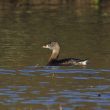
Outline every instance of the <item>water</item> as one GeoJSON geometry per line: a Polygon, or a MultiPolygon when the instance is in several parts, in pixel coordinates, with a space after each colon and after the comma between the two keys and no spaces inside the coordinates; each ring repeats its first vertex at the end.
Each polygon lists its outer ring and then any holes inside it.
{"type": "Polygon", "coordinates": [[[109,49],[110,45],[109,40],[110,42],[110,17],[107,10],[94,7],[79,7],[72,9],[71,6],[68,7],[64,6],[60,7],[37,9],[35,7],[29,8],[13,9],[8,7],[4,10],[1,9],[0,14],[0,109],[3,110],[110,110],[110,69],[109,67],[110,63],[110,51],[109,49]],[[49,50],[43,49],[41,46],[50,41],[59,41],[61,48],[60,58],[72,57],[79,58],[89,58],[89,63],[87,67],[74,66],[66,67],[55,66],[51,67],[45,66],[48,60],[49,55],[51,54],[49,50]]]}
{"type": "Polygon", "coordinates": [[[0,82],[1,80],[0,95],[1,99],[0,101],[1,109],[18,110],[16,109],[29,110],[41,110],[46,110],[50,109],[54,110],[62,108],[64,110],[69,110],[74,109],[76,110],[81,108],[82,110],[87,108],[91,110],[97,110],[99,109],[106,110],[110,108],[109,102],[110,104],[110,87],[109,82],[110,84],[110,77],[109,79],[110,74],[110,70],[104,69],[94,69],[82,68],[66,67],[43,67],[29,66],[27,67],[21,68],[17,70],[18,69],[12,69],[14,70],[8,69],[0,69],[0,82]]]}

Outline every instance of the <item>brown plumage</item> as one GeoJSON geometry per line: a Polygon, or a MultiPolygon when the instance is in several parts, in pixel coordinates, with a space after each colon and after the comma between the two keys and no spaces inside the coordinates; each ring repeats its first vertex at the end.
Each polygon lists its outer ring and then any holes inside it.
{"type": "Polygon", "coordinates": [[[52,53],[50,57],[47,65],[50,66],[65,66],[78,65],[86,66],[88,61],[89,60],[84,60],[73,58],[72,58],[58,59],[59,54],[60,50],[60,46],[58,42],[52,42],[48,44],[47,43],[44,47],[43,45],[43,48],[47,48],[53,51],[52,52],[52,53]]]}

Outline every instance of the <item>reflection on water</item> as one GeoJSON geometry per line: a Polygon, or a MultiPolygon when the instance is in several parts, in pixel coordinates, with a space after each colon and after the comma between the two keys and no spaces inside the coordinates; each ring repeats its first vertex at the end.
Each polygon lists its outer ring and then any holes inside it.
{"type": "MultiPolygon", "coordinates": [[[[59,0],[61,3],[52,4],[53,2],[50,4],[46,2],[41,4],[33,5],[28,4],[24,6],[21,4],[26,4],[26,1],[18,4],[16,1],[10,0],[15,4],[12,8],[12,4],[7,2],[1,2],[0,7],[0,72],[0,110],[65,110],[110,110],[110,68],[109,70],[110,61],[109,63],[110,57],[110,30],[109,1],[101,5],[101,3],[90,4],[90,2],[81,2],[81,0],[76,0],[69,2],[66,0],[59,0]],[[49,67],[43,66],[47,63],[50,52],[47,50],[40,48],[46,43],[50,41],[57,41],[61,44],[61,49],[60,58],[65,58],[72,57],[84,59],[89,58],[89,65],[86,67],[79,67],[75,66],[67,67],[49,67]],[[37,65],[35,66],[29,66],[31,65],[37,65]]],[[[33,3],[37,0],[33,1],[33,3]]]]}
{"type": "Polygon", "coordinates": [[[90,110],[94,110],[99,109],[106,110],[110,109],[109,102],[110,104],[110,84],[109,86],[110,80],[109,76],[110,70],[100,69],[93,69],[81,68],[77,69],[72,67],[64,68],[66,67],[39,67],[29,66],[24,68],[11,70],[9,69],[5,69],[1,68],[0,71],[1,76],[0,79],[1,83],[0,92],[0,104],[1,109],[5,109],[9,108],[11,110],[16,110],[18,109],[23,110],[27,109],[28,110],[34,109],[45,110],[57,110],[55,109],[61,110],[61,109],[65,110],[69,110],[73,109],[78,110],[82,107],[82,110],[87,108],[90,110]]]}
{"type": "Polygon", "coordinates": [[[82,11],[81,14],[83,15],[79,15],[74,12],[77,10],[69,9],[62,8],[58,10],[30,10],[29,14],[28,12],[24,10],[20,11],[16,10],[12,11],[13,10],[5,10],[0,13],[0,24],[1,22],[0,29],[0,66],[6,67],[10,66],[13,67],[33,65],[37,64],[41,65],[45,65],[49,56],[49,52],[48,51],[41,48],[46,42],[53,41],[59,41],[61,46],[61,55],[60,57],[64,58],[69,57],[73,57],[77,58],[86,59],[86,58],[90,59],[91,65],[95,67],[104,67],[108,68],[110,64],[109,62],[110,56],[109,57],[110,50],[109,52],[110,42],[109,44],[110,38],[110,30],[109,32],[110,27],[109,23],[110,21],[110,17],[108,16],[104,16],[98,11],[90,8],[89,11],[85,9],[84,14],[82,11]]]}

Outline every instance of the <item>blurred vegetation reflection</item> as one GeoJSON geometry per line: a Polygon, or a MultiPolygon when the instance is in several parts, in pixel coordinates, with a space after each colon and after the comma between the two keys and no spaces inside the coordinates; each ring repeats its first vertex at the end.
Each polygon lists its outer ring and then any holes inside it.
{"type": "Polygon", "coordinates": [[[110,1],[108,0],[11,0],[3,1],[5,0],[0,0],[0,36],[0,66],[17,66],[34,65],[38,64],[41,65],[45,65],[47,61],[49,54],[49,52],[41,48],[44,43],[49,41],[56,40],[60,42],[61,42],[62,50],[61,56],[64,57],[80,57],[84,58],[88,57],[92,60],[94,64],[103,66],[107,66],[110,64],[107,59],[110,59],[109,52],[110,31],[109,33],[110,25],[109,26],[110,19],[110,1]]]}

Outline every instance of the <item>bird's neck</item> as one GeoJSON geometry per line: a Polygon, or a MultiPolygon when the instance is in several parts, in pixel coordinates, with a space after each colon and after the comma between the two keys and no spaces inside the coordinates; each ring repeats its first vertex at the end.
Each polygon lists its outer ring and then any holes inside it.
{"type": "Polygon", "coordinates": [[[60,50],[60,48],[57,49],[52,51],[52,53],[49,59],[49,63],[50,63],[58,59],[59,54],[60,50]]]}

